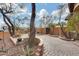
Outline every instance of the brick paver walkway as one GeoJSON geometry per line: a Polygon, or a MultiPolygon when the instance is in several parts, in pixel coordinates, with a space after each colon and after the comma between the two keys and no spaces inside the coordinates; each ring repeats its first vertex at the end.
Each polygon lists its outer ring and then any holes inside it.
{"type": "MultiPolygon", "coordinates": [[[[55,37],[53,37],[46,35],[37,35],[41,40],[42,38],[42,40],[44,44],[44,54],[42,55],[47,56],[79,56],[79,45],[77,40],[77,42],[65,41],[55,37]],[[76,45],[76,43],[77,43],[77,44],[76,45]]],[[[22,49],[22,46],[21,45],[17,46],[14,46],[7,35],[5,35],[5,45],[6,43],[5,48],[9,49],[6,53],[4,52],[0,52],[0,55],[12,55],[10,56],[15,55],[17,55],[15,56],[20,55],[24,55],[24,53],[22,49]],[[11,48],[11,49],[10,50],[10,48],[11,48]]],[[[0,49],[3,45],[3,42],[4,41],[0,40],[0,49]]]]}
{"type": "Polygon", "coordinates": [[[39,37],[42,38],[42,39],[44,43],[44,54],[42,55],[47,56],[79,56],[79,46],[75,45],[73,42],[69,41],[65,41],[55,37],[52,37],[47,35],[43,35],[39,37]]]}

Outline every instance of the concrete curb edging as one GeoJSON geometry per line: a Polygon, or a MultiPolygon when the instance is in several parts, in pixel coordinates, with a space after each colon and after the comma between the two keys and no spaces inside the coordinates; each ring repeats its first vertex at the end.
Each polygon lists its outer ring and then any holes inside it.
{"type": "Polygon", "coordinates": [[[43,54],[43,50],[44,46],[43,48],[43,42],[41,38],[37,37],[39,40],[40,38],[40,42],[37,47],[35,53],[36,56],[42,56],[43,54]]]}

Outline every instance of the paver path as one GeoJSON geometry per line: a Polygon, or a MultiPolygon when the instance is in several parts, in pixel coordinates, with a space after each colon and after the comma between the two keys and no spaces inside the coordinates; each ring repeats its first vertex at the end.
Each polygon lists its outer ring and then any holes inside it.
{"type": "MultiPolygon", "coordinates": [[[[75,42],[71,42],[71,41],[65,41],[55,37],[52,37],[47,35],[37,35],[40,39],[42,39],[43,42],[44,43],[44,54],[43,54],[44,56],[79,56],[79,44],[76,44],[75,42]]],[[[21,47],[19,46],[19,47],[12,49],[9,50],[8,55],[18,55],[22,53],[19,53],[22,50],[20,49],[21,47]],[[17,52],[15,53],[15,52],[17,52]],[[13,53],[12,52],[13,52],[13,53]],[[12,53],[12,54],[11,53],[12,53]]],[[[14,47],[14,46],[8,37],[7,34],[5,38],[6,40],[5,40],[6,48],[11,48],[11,47],[14,47]]],[[[0,42],[1,45],[0,45],[0,48],[2,46],[2,43],[3,43],[2,40],[0,42]]],[[[0,55],[5,55],[6,54],[0,53],[0,55]]],[[[78,43],[78,42],[77,42],[78,43]]]]}
{"type": "Polygon", "coordinates": [[[74,43],[69,41],[65,41],[55,37],[53,37],[46,35],[41,35],[43,36],[39,35],[39,37],[43,40],[44,44],[44,54],[42,55],[47,56],[79,56],[79,46],[75,45],[74,43]]]}

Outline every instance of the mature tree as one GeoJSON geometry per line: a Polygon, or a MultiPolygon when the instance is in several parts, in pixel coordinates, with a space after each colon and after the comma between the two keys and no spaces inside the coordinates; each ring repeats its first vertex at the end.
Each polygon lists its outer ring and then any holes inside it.
{"type": "Polygon", "coordinates": [[[40,23],[41,21],[40,26],[45,28],[46,33],[50,33],[46,30],[49,29],[49,25],[51,22],[50,23],[52,16],[49,16],[47,11],[44,9],[43,8],[40,12],[39,18],[40,16],[40,23]]]}
{"type": "Polygon", "coordinates": [[[14,30],[14,26],[10,19],[7,15],[8,14],[12,13],[12,6],[9,2],[8,6],[7,4],[1,4],[1,6],[0,11],[3,16],[4,21],[8,27],[10,35],[13,36],[15,34],[14,30]]]}
{"type": "MultiPolygon", "coordinates": [[[[10,35],[12,36],[15,35],[15,25],[14,27],[15,23],[15,22],[12,21],[14,20],[15,21],[16,20],[18,19],[14,19],[15,17],[14,18],[10,18],[16,15],[17,17],[18,12],[19,14],[26,11],[26,7],[25,9],[26,5],[27,4],[23,4],[11,3],[1,3],[0,6],[0,11],[3,16],[4,21],[8,27],[10,35]]],[[[23,24],[23,20],[21,23],[23,24]]]]}
{"type": "Polygon", "coordinates": [[[79,15],[78,17],[79,13],[78,15],[79,12],[74,11],[75,9],[74,8],[76,4],[77,3],[68,3],[68,9],[69,7],[70,15],[66,18],[69,18],[66,20],[68,20],[67,24],[68,28],[68,30],[70,38],[72,38],[72,36],[73,35],[72,32],[76,32],[73,34],[77,34],[76,35],[73,36],[74,39],[74,37],[75,36],[77,37],[77,35],[79,32],[79,15]]]}
{"type": "Polygon", "coordinates": [[[78,12],[76,13],[74,12],[72,16],[68,19],[67,26],[68,32],[71,33],[70,35],[71,38],[75,38],[71,36],[73,35],[72,33],[74,32],[75,35],[76,33],[76,38],[78,34],[79,37],[79,18],[78,14],[79,16],[78,12]]]}
{"type": "Polygon", "coordinates": [[[29,41],[29,47],[32,47],[33,46],[33,42],[35,38],[35,31],[36,33],[35,26],[35,22],[34,24],[35,20],[36,12],[35,14],[36,9],[35,6],[36,8],[35,3],[32,3],[32,12],[30,24],[30,28],[29,41]]]}
{"type": "Polygon", "coordinates": [[[66,38],[68,38],[67,34],[64,32],[63,28],[63,24],[61,22],[62,13],[64,12],[65,8],[64,9],[65,4],[61,5],[59,5],[60,12],[59,13],[59,24],[61,29],[60,32],[60,36],[61,34],[61,30],[63,34],[66,38]]]}

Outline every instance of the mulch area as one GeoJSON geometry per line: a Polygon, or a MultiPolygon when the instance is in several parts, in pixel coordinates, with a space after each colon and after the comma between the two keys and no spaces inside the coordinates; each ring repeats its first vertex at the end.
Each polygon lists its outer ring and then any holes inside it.
{"type": "Polygon", "coordinates": [[[15,46],[12,42],[9,37],[10,37],[9,33],[5,32],[4,35],[4,41],[3,38],[3,34],[4,33],[0,32],[0,39],[1,37],[0,44],[0,50],[3,48],[5,51],[0,51],[0,56],[2,55],[11,56],[18,56],[25,55],[24,48],[23,50],[24,46],[24,43],[20,44],[15,46]]]}

